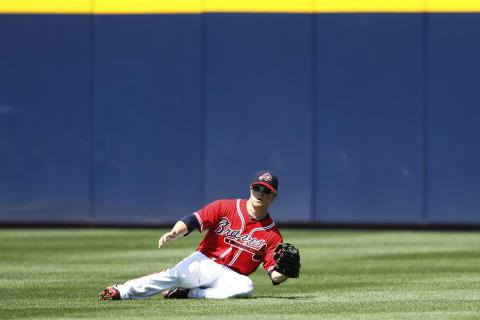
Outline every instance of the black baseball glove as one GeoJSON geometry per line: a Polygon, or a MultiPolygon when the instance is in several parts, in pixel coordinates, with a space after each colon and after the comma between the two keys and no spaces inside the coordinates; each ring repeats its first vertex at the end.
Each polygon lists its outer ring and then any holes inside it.
{"type": "Polygon", "coordinates": [[[278,244],[274,251],[274,260],[276,261],[276,265],[274,266],[274,270],[290,278],[299,278],[299,270],[301,265],[300,260],[299,250],[293,245],[289,243],[282,243],[278,244]]]}

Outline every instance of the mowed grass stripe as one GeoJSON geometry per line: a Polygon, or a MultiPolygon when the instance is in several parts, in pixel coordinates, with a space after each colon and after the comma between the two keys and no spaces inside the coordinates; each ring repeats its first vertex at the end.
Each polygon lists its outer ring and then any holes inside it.
{"type": "Polygon", "coordinates": [[[302,266],[300,279],[292,279],[274,288],[261,267],[251,277],[255,285],[254,297],[250,299],[216,300],[163,300],[160,295],[144,301],[97,301],[97,293],[103,287],[171,266],[194,250],[203,236],[197,232],[168,244],[162,249],[156,249],[158,238],[167,230],[110,229],[62,230],[0,229],[0,319],[70,319],[74,318],[95,319],[239,319],[480,319],[480,234],[471,232],[392,232],[344,231],[282,230],[285,240],[298,246],[301,252],[302,266]]]}

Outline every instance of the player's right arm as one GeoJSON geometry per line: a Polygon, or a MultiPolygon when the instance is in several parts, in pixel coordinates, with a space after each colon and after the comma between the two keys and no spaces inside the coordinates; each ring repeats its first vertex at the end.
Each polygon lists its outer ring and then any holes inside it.
{"type": "Polygon", "coordinates": [[[172,241],[181,236],[186,234],[188,232],[187,225],[182,221],[178,221],[174,226],[171,231],[164,234],[159,240],[158,244],[158,248],[160,248],[166,243],[172,241]]]}
{"type": "Polygon", "coordinates": [[[208,228],[218,220],[219,209],[221,206],[221,201],[217,200],[209,204],[197,212],[187,215],[177,222],[171,231],[163,235],[159,240],[158,244],[158,248],[160,248],[166,243],[172,241],[181,236],[187,235],[194,230],[197,229],[201,232],[203,232],[204,228],[208,228]]]}

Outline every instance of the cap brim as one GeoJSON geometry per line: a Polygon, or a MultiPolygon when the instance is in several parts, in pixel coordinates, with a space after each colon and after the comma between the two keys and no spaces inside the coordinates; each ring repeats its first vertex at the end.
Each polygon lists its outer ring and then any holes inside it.
{"type": "Polygon", "coordinates": [[[256,185],[258,184],[263,185],[270,189],[272,191],[276,193],[277,192],[272,186],[267,183],[261,182],[253,182],[250,186],[256,185]]]}

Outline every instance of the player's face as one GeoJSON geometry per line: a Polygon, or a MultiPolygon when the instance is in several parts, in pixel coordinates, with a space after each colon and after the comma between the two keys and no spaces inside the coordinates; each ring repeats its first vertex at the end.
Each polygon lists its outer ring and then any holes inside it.
{"type": "Polygon", "coordinates": [[[251,197],[251,202],[254,207],[261,207],[268,208],[271,203],[273,202],[277,195],[277,194],[273,192],[269,189],[266,187],[262,185],[254,185],[250,187],[251,197]]]}

